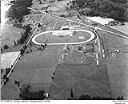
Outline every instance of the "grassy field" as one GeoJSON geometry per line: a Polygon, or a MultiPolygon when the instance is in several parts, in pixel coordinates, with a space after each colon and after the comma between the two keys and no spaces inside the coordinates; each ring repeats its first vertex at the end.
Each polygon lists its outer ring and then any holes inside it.
{"type": "Polygon", "coordinates": [[[117,96],[116,97],[120,95],[120,96],[124,96],[125,99],[128,99],[128,76],[127,77],[128,73],[128,63],[127,65],[128,61],[128,53],[123,53],[115,56],[111,56],[108,60],[107,66],[108,70],[108,73],[110,81],[111,88],[112,90],[113,96],[117,96]]]}
{"type": "Polygon", "coordinates": [[[3,87],[2,86],[1,93],[1,99],[4,100],[13,100],[16,99],[14,100],[19,99],[19,93],[16,88],[14,84],[13,84],[11,80],[9,80],[7,84],[3,87]]]}
{"type": "Polygon", "coordinates": [[[59,34],[57,35],[54,35],[50,32],[51,33],[43,34],[43,32],[41,36],[40,34],[35,40],[36,42],[43,43],[61,43],[76,42],[82,42],[88,40],[90,38],[90,34],[82,31],[75,31],[72,33],[73,32],[68,33],[66,32],[65,34],[69,34],[70,35],[63,36],[62,37],[61,34],[64,34],[64,32],[62,31],[58,33],[58,32],[55,33],[54,31],[54,34],[59,34]],[[79,39],[80,36],[83,36],[85,38],[83,39],[79,39]],[[68,36],[71,35],[72,34],[74,36],[68,36]],[[60,35],[61,36],[57,36],[59,35],[60,35]]]}
{"type": "MultiPolygon", "coordinates": [[[[90,20],[89,20],[84,16],[82,16],[81,19],[84,20],[84,23],[89,25],[92,26],[96,25],[96,27],[98,27],[102,29],[106,30],[119,34],[126,36],[127,36],[126,32],[127,34],[127,30],[128,26],[127,28],[127,22],[125,26],[119,26],[118,25],[116,30],[111,28],[111,27],[104,25],[101,24],[97,22],[90,20]],[[126,31],[122,33],[120,30],[126,31]],[[118,26],[119,28],[119,29],[118,31],[118,26]],[[124,27],[124,28],[123,29],[123,27],[124,27]]],[[[116,27],[116,26],[115,25],[115,27],[116,27]]]]}
{"type": "Polygon", "coordinates": [[[94,96],[107,97],[111,97],[111,90],[109,85],[107,73],[107,69],[105,65],[102,65],[98,66],[94,64],[89,65],[79,64],[62,64],[58,66],[58,71],[56,71],[52,84],[50,90],[50,99],[66,99],[71,98],[70,94],[72,89],[74,95],[74,99],[78,99],[81,95],[87,95],[85,94],[96,97],[94,96]]]}
{"type": "MultiPolygon", "coordinates": [[[[62,50],[63,46],[49,46],[43,51],[36,51],[36,46],[32,46],[33,52],[28,54],[25,54],[19,61],[11,75],[10,78],[11,79],[20,81],[21,87],[27,84],[29,84],[32,86],[31,89],[33,91],[41,90],[42,89],[46,91],[46,92],[50,92],[50,99],[65,99],[70,98],[70,91],[72,88],[75,97],[76,99],[80,97],[83,94],[88,94],[92,96],[112,97],[111,96],[111,91],[107,74],[107,69],[105,65],[97,66],[94,60],[93,63],[87,65],[83,64],[58,64],[58,59],[60,52],[61,54],[60,50],[62,50]],[[52,74],[55,73],[55,76],[52,74]]],[[[10,87],[15,85],[9,81],[10,84],[4,85],[6,86],[2,88],[2,99],[16,99],[19,92],[15,90],[15,91],[10,87]],[[12,96],[5,91],[9,90],[13,92],[12,96]]]]}
{"type": "MultiPolygon", "coordinates": [[[[88,94],[92,96],[96,96],[111,97],[115,96],[122,95],[126,98],[128,94],[127,93],[128,86],[127,76],[128,68],[127,64],[128,60],[128,53],[127,55],[128,48],[127,46],[128,42],[127,40],[102,31],[98,31],[99,35],[103,38],[103,44],[106,50],[109,49],[111,50],[113,54],[109,54],[106,59],[108,60],[102,62],[100,63],[103,63],[98,66],[96,64],[94,60],[93,63],[89,64],[68,64],[66,63],[58,64],[58,58],[59,56],[62,52],[63,46],[49,46],[43,51],[39,50],[37,51],[38,46],[32,44],[32,53],[25,53],[21,58],[15,67],[14,70],[9,78],[10,79],[8,83],[2,87],[1,91],[2,95],[2,99],[17,99],[19,94],[19,93],[12,82],[11,79],[20,81],[21,87],[29,83],[32,87],[31,88],[32,91],[43,89],[48,93],[50,89],[50,99],[66,99],[70,98],[71,90],[72,89],[74,96],[74,98],[78,98],[83,94],[88,94]],[[115,48],[116,49],[120,49],[121,53],[118,54],[114,53],[115,48]],[[55,72],[55,75],[52,74],[55,72]]],[[[66,20],[62,20],[49,16],[47,16],[42,23],[45,22],[44,23],[48,25],[43,25],[43,31],[46,30],[52,30],[55,23],[58,22],[54,29],[60,29],[60,25],[61,27],[65,21],[66,20]]],[[[23,46],[16,46],[18,47],[13,47],[9,50],[7,51],[13,51],[18,50],[23,46]]],[[[81,26],[82,29],[93,30],[88,27],[85,26],[81,26]]],[[[41,32],[42,31],[38,31],[35,35],[41,32]]],[[[39,18],[38,20],[34,20],[38,22],[39,18]]]]}
{"type": "Polygon", "coordinates": [[[6,44],[9,46],[13,46],[14,45],[14,41],[16,41],[21,38],[21,31],[23,34],[24,30],[19,28],[7,25],[5,25],[1,31],[2,37],[1,41],[1,45],[2,47],[6,44]]]}
{"type": "MultiPolygon", "coordinates": [[[[21,84],[21,87],[26,84],[28,84],[32,85],[32,88],[31,88],[34,92],[34,90],[38,90],[42,89],[48,92],[52,79],[50,78],[53,76],[53,72],[56,70],[56,67],[58,60],[57,61],[58,55],[58,49],[62,47],[50,47],[50,46],[45,49],[47,50],[41,51],[36,51],[36,50],[33,46],[33,52],[28,54],[26,54],[20,59],[15,68],[10,77],[10,79],[17,80],[19,80],[21,84]]],[[[2,99],[6,99],[4,98],[10,99],[14,97],[8,97],[8,92],[5,92],[5,90],[9,90],[6,88],[9,88],[15,84],[11,83],[10,85],[4,85],[8,87],[3,87],[2,90],[2,99]]],[[[15,93],[14,95],[11,96],[15,96],[15,93]]]]}
{"type": "Polygon", "coordinates": [[[111,49],[111,54],[108,54],[108,56],[106,58],[107,63],[105,63],[107,66],[108,74],[109,78],[112,91],[114,97],[115,95],[116,97],[120,95],[120,96],[124,96],[125,99],[128,99],[128,83],[127,79],[128,71],[128,64],[127,66],[128,60],[128,40],[123,38],[118,37],[111,34],[106,33],[102,31],[100,31],[99,34],[103,37],[104,43],[104,45],[107,53],[108,48],[110,51],[111,49]],[[117,53],[113,51],[116,50],[119,49],[120,51],[120,53],[117,53]]]}
{"type": "Polygon", "coordinates": [[[1,69],[10,68],[11,66],[12,65],[13,65],[16,59],[20,53],[21,52],[7,52],[9,53],[5,53],[1,55],[1,69]]]}
{"type": "Polygon", "coordinates": [[[123,32],[124,33],[128,34],[128,22],[126,22],[125,25],[122,26],[112,26],[112,28],[115,27],[114,28],[123,32]]]}

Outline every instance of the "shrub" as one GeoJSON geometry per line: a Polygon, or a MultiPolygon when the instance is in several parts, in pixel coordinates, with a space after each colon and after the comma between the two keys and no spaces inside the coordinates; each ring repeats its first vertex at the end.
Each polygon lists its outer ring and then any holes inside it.
{"type": "Polygon", "coordinates": [[[27,38],[28,40],[29,35],[31,32],[31,27],[28,25],[27,25],[22,28],[26,31],[24,33],[20,33],[22,34],[20,39],[16,41],[18,42],[16,43],[23,44],[26,40],[27,38]]]}
{"type": "Polygon", "coordinates": [[[36,92],[38,91],[34,92],[26,91],[20,93],[20,98],[24,100],[41,100],[45,99],[44,91],[40,90],[41,91],[36,92]]]}
{"type": "Polygon", "coordinates": [[[10,47],[8,45],[4,45],[4,50],[8,49],[10,47]]]}
{"type": "Polygon", "coordinates": [[[123,96],[120,96],[116,98],[109,97],[105,97],[95,96],[94,97],[89,95],[83,95],[81,96],[77,99],[82,100],[124,100],[123,96]]]}

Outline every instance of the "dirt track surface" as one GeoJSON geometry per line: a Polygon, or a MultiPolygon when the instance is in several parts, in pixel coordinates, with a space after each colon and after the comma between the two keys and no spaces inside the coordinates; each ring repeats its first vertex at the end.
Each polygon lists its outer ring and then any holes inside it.
{"type": "Polygon", "coordinates": [[[48,45],[55,45],[70,44],[75,44],[86,43],[94,39],[95,38],[95,34],[93,32],[86,30],[57,30],[59,31],[55,30],[57,31],[53,30],[55,31],[48,31],[41,33],[38,34],[33,37],[32,42],[38,45],[44,44],[46,43],[48,45]],[[83,39],[80,39],[81,36],[83,39]],[[53,34],[54,32],[54,36],[53,34]],[[73,36],[70,36],[71,35],[73,36]]]}

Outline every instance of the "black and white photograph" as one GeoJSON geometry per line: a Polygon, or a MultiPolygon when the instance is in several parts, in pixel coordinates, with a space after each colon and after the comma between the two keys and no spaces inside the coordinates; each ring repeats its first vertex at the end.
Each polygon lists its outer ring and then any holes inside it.
{"type": "MultiPolygon", "coordinates": [[[[119,104],[127,104],[128,98],[128,0],[1,0],[1,18],[0,25],[1,29],[0,33],[1,53],[1,101],[26,101],[34,101],[53,101],[51,100],[60,101],[60,100],[67,101],[88,101],[119,101],[127,101],[122,103],[116,103],[119,104]]],[[[94,104],[101,104],[95,102],[94,104]]],[[[107,103],[100,103],[105,104],[107,103]]]]}

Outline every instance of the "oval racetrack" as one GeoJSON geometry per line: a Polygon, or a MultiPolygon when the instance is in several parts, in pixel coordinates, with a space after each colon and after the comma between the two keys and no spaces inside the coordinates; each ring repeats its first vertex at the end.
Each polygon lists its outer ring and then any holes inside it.
{"type": "Polygon", "coordinates": [[[32,42],[36,44],[37,45],[45,44],[50,45],[58,45],[73,44],[79,44],[86,43],[93,40],[95,38],[95,34],[92,32],[88,30],[56,30],[54,31],[47,31],[40,33],[36,35],[32,38],[32,42]]]}

